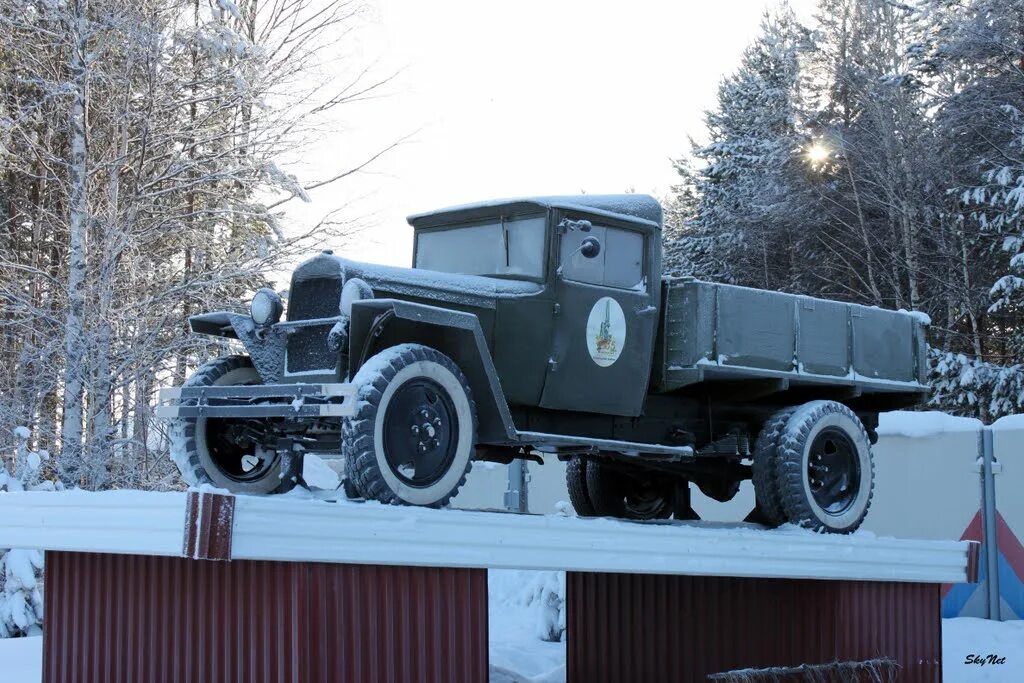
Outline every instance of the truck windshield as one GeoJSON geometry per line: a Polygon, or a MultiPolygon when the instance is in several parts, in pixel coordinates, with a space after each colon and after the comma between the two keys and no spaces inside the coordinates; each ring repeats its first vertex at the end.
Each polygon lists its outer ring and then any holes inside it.
{"type": "Polygon", "coordinates": [[[421,231],[417,236],[415,262],[416,268],[453,273],[520,278],[544,278],[546,215],[535,216],[499,219],[456,227],[421,231]]]}

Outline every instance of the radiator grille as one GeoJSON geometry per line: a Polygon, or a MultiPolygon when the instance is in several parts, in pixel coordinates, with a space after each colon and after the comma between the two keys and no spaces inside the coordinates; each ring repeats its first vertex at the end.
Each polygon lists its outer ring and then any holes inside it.
{"type": "Polygon", "coordinates": [[[339,315],[340,298],[342,287],[341,278],[317,278],[293,282],[289,296],[288,319],[293,321],[335,317],[339,315]]]}
{"type": "MultiPolygon", "coordinates": [[[[337,366],[339,357],[337,351],[331,351],[327,345],[328,336],[333,324],[329,324],[300,328],[289,335],[287,351],[286,372],[290,374],[319,371],[334,372],[337,366]]],[[[290,296],[288,318],[293,321],[338,317],[342,283],[340,278],[316,278],[293,282],[290,296]]]]}
{"type": "Polygon", "coordinates": [[[309,372],[321,370],[333,372],[337,365],[339,356],[337,351],[331,351],[327,345],[328,335],[333,325],[318,325],[298,329],[289,336],[287,359],[287,373],[309,372]]]}

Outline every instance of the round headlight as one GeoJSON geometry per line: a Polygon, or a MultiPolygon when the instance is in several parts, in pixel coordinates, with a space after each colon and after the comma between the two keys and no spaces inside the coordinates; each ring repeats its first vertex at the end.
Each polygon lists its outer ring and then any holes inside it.
{"type": "Polygon", "coordinates": [[[343,315],[351,316],[352,306],[356,301],[373,298],[373,292],[369,285],[364,281],[358,278],[351,278],[345,284],[341,292],[340,310],[343,315]]]}
{"type": "Polygon", "coordinates": [[[283,305],[280,296],[272,290],[267,288],[262,288],[257,291],[252,300],[250,306],[250,313],[253,320],[257,325],[264,326],[274,324],[280,320],[283,310],[283,305]]]}

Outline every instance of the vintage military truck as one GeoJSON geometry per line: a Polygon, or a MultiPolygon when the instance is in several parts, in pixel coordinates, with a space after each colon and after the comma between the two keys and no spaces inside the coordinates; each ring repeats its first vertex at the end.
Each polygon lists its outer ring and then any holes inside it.
{"type": "Polygon", "coordinates": [[[474,460],[505,462],[552,453],[567,461],[568,491],[578,514],[644,519],[691,516],[690,483],[717,501],[734,497],[743,479],[753,479],[758,504],[754,517],[768,524],[792,522],[839,534],[857,529],[869,507],[873,485],[872,452],[878,412],[918,404],[926,394],[926,320],[913,314],[686,279],[665,279],[661,272],[661,207],[651,196],[631,195],[532,198],[474,204],[413,216],[414,252],[412,269],[355,263],[325,251],[294,270],[285,320],[282,299],[270,289],[256,292],[249,314],[218,312],[191,317],[193,332],[239,339],[248,354],[217,358],[198,370],[183,387],[163,392],[161,414],[172,419],[172,453],[188,483],[210,483],[240,492],[277,493],[297,485],[303,452],[340,452],[345,457],[348,494],[390,503],[443,506],[458,492],[474,460]]]}

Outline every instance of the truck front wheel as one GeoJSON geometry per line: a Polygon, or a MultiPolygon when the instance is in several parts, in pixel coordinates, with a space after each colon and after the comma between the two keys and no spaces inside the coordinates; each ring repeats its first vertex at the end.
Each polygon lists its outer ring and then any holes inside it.
{"type": "MultiPolygon", "coordinates": [[[[254,494],[284,493],[295,487],[298,478],[299,458],[282,458],[279,453],[264,446],[259,438],[270,426],[268,419],[194,417],[179,418],[172,422],[170,430],[170,453],[186,482],[193,486],[209,484],[239,493],[254,494]]],[[[260,384],[261,380],[249,357],[237,355],[217,358],[201,366],[182,386],[189,387],[246,385],[260,384]]]]}
{"type": "Polygon", "coordinates": [[[813,401],[797,408],[788,418],[778,438],[775,462],[775,486],[784,517],[790,522],[816,530],[834,533],[851,533],[860,526],[867,514],[872,499],[874,474],[869,437],[860,419],[846,406],[834,401],[813,401]]]}
{"type": "Polygon", "coordinates": [[[437,350],[417,344],[403,344],[385,350],[369,359],[352,380],[358,387],[356,414],[343,423],[342,446],[349,479],[363,496],[383,503],[440,507],[448,503],[465,481],[470,468],[476,433],[476,411],[468,381],[455,363],[437,350]]]}

